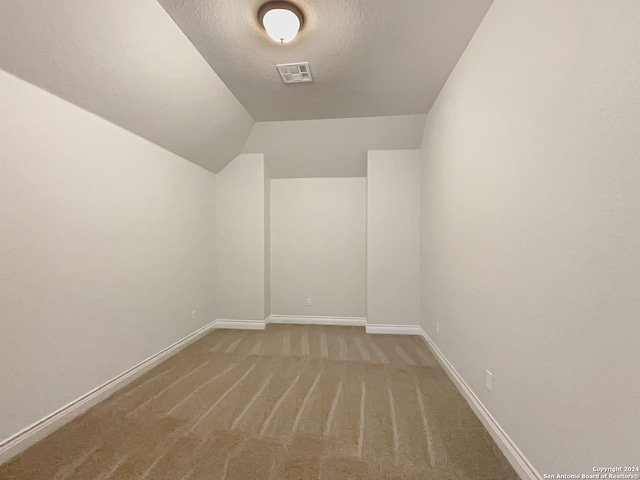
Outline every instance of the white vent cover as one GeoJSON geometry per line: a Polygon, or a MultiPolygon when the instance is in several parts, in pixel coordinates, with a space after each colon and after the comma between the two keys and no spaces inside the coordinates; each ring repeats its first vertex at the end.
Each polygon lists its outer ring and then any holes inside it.
{"type": "Polygon", "coordinates": [[[301,63],[279,64],[277,66],[278,70],[284,83],[289,83],[312,82],[313,80],[308,62],[299,62],[301,63]]]}

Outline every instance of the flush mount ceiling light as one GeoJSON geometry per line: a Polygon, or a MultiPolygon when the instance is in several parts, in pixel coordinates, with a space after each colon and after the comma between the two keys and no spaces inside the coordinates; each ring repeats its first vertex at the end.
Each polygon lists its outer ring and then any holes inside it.
{"type": "Polygon", "coordinates": [[[286,1],[271,1],[266,3],[259,9],[258,16],[260,23],[265,29],[270,37],[275,41],[282,44],[287,43],[294,39],[304,23],[304,17],[302,12],[298,7],[291,3],[286,1]]]}

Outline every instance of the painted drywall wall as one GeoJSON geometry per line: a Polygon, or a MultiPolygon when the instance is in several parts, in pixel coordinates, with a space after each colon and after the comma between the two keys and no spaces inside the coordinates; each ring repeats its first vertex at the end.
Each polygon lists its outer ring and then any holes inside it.
{"type": "Polygon", "coordinates": [[[302,179],[273,179],[271,184],[271,314],[354,317],[366,317],[366,178],[306,178],[302,179]],[[308,298],[312,301],[312,306],[305,306],[308,298]]]}
{"type": "Polygon", "coordinates": [[[234,320],[265,320],[265,176],[263,155],[258,154],[240,154],[217,175],[217,278],[218,318],[234,320]]]}
{"type": "Polygon", "coordinates": [[[496,0],[445,86],[428,117],[423,143],[422,222],[422,324],[443,352],[541,474],[592,473],[593,467],[637,465],[639,448],[640,362],[637,353],[640,342],[640,161],[640,54],[640,3],[628,0],[543,1],[496,0]],[[493,392],[484,387],[484,369],[493,372],[493,392]]]}
{"type": "Polygon", "coordinates": [[[73,0],[58,1],[22,0],[15,2],[0,2],[0,68],[12,73],[214,172],[218,172],[239,153],[253,125],[253,119],[156,0],[121,0],[99,1],[73,0]]]}
{"type": "Polygon", "coordinates": [[[349,118],[297,121],[258,122],[254,126],[243,148],[243,153],[263,153],[272,178],[343,177],[366,177],[367,150],[419,149],[427,115],[402,115],[397,116],[349,118]]]}
{"type": "Polygon", "coordinates": [[[270,228],[270,212],[271,180],[269,171],[266,165],[264,165],[264,267],[264,318],[266,319],[271,313],[271,277],[271,271],[270,228]]]}
{"type": "Polygon", "coordinates": [[[401,150],[399,151],[369,151],[367,165],[367,323],[375,324],[420,325],[420,187],[421,181],[420,152],[416,150],[401,150]]]}
{"type": "Polygon", "coordinates": [[[0,439],[5,439],[215,319],[214,291],[215,253],[215,175],[131,133],[0,70],[0,330],[0,439]]]}

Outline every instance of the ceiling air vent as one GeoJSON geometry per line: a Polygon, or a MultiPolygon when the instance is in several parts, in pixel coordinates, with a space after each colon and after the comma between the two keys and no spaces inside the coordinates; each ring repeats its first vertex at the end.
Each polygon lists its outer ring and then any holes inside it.
{"type": "Polygon", "coordinates": [[[284,83],[289,83],[312,82],[313,80],[308,62],[299,62],[301,63],[282,64],[278,64],[277,67],[284,83]]]}

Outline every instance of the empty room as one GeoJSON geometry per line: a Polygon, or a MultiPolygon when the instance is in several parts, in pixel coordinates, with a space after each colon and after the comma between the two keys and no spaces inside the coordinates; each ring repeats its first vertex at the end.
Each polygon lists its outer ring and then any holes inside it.
{"type": "Polygon", "coordinates": [[[0,480],[459,480],[640,479],[640,2],[633,0],[7,0],[0,2],[0,480]]]}

